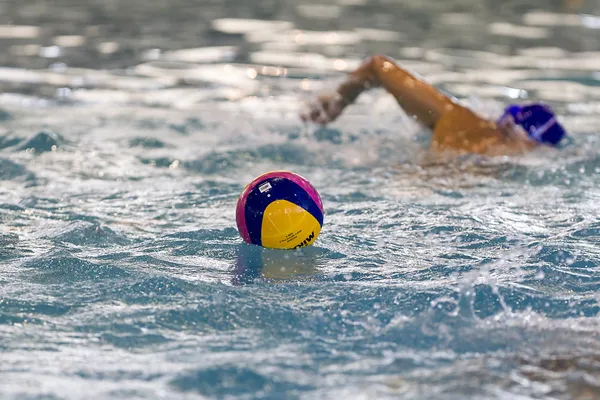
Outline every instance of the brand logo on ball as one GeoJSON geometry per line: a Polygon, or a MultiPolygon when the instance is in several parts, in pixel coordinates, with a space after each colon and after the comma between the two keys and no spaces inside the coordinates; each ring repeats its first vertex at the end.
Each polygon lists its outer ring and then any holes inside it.
{"type": "Polygon", "coordinates": [[[311,243],[315,236],[315,232],[313,230],[310,235],[301,243],[298,245],[293,248],[295,249],[305,247],[311,243]]]}

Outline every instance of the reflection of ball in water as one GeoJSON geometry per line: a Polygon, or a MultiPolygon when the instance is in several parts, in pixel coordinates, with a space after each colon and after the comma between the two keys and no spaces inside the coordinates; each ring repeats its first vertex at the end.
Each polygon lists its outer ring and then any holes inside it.
{"type": "Polygon", "coordinates": [[[237,202],[236,215],[237,226],[241,236],[248,243],[260,245],[269,248],[290,249],[303,247],[313,244],[320,233],[323,222],[323,208],[321,199],[315,188],[305,179],[294,173],[282,171],[275,171],[267,173],[256,178],[243,190],[237,202]]]}

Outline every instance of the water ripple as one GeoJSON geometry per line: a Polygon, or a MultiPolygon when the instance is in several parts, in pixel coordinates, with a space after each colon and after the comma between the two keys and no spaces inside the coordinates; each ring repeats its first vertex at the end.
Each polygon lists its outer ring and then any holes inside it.
{"type": "Polygon", "coordinates": [[[96,223],[84,221],[74,221],[64,228],[54,232],[48,237],[55,241],[69,243],[80,246],[96,246],[105,247],[117,245],[125,245],[131,242],[127,238],[116,233],[107,227],[103,227],[96,223]]]}
{"type": "Polygon", "coordinates": [[[66,251],[57,251],[39,257],[33,258],[25,262],[23,267],[28,276],[27,280],[42,284],[62,284],[66,282],[74,283],[107,279],[121,279],[130,275],[126,270],[118,267],[105,264],[97,264],[72,256],[66,251]]]}
{"type": "Polygon", "coordinates": [[[598,41],[593,39],[595,11],[592,2],[533,4],[481,4],[339,1],[333,4],[214,2],[199,7],[188,0],[171,0],[168,13],[155,2],[135,2],[114,8],[99,0],[40,2],[21,0],[18,5],[0,4],[0,35],[5,51],[0,52],[0,262],[0,398],[232,398],[581,399],[598,397],[600,288],[597,207],[600,164],[597,129],[599,119],[598,41]],[[571,134],[559,149],[542,148],[521,157],[433,157],[426,151],[430,138],[382,89],[365,92],[340,120],[325,128],[301,124],[297,113],[317,94],[332,88],[371,52],[388,54],[484,115],[494,118],[506,103],[527,99],[549,101],[571,134]],[[312,181],[325,204],[325,225],[314,247],[291,252],[245,245],[235,229],[235,204],[242,189],[253,177],[272,169],[291,169],[312,181]]]}

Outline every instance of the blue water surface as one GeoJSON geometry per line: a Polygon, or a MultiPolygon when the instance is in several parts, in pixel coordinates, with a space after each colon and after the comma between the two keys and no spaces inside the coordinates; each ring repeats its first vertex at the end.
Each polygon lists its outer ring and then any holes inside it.
{"type": "Polygon", "coordinates": [[[242,3],[177,0],[170,4],[60,0],[49,6],[31,0],[2,4],[0,96],[0,395],[4,399],[561,399],[600,399],[600,219],[599,82],[597,74],[597,2],[548,6],[543,2],[505,7],[471,1],[383,4],[353,1],[312,4],[257,2],[242,3]],[[384,51],[486,115],[496,115],[505,103],[534,99],[550,102],[571,134],[559,149],[540,149],[521,157],[432,157],[426,152],[429,136],[381,90],[369,91],[337,122],[326,128],[303,125],[297,116],[307,100],[332,87],[366,55],[384,51]],[[296,251],[268,250],[244,244],[235,227],[235,204],[242,189],[253,177],[273,169],[288,169],[309,178],[322,197],[326,213],[323,231],[314,246],[296,251]]]}

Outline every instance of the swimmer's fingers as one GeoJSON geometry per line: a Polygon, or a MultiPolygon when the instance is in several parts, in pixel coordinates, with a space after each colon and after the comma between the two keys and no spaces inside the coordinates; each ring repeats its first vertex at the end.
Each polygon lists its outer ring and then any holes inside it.
{"type": "Polygon", "coordinates": [[[324,94],[319,96],[316,101],[310,104],[308,111],[300,116],[305,121],[310,121],[324,125],[335,120],[341,113],[346,105],[344,99],[337,93],[333,93],[329,94],[324,94]]]}
{"type": "Polygon", "coordinates": [[[301,119],[305,122],[316,122],[319,117],[324,111],[319,107],[315,104],[310,104],[307,110],[303,111],[300,115],[301,119]]]}
{"type": "Polygon", "coordinates": [[[308,110],[300,115],[303,121],[307,122],[309,121],[321,124],[327,124],[330,120],[328,116],[327,117],[327,112],[325,108],[321,102],[317,101],[309,105],[308,110]]]}

